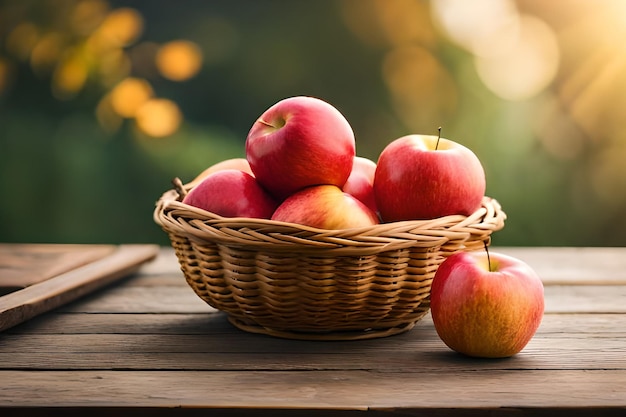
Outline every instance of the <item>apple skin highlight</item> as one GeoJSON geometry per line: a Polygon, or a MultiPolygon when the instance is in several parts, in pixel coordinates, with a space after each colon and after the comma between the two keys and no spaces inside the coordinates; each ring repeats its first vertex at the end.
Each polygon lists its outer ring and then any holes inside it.
{"type": "Polygon", "coordinates": [[[354,132],[346,119],[335,107],[320,99],[303,96],[297,96],[281,100],[266,110],[252,126],[247,136],[245,145],[246,157],[254,174],[260,183],[278,199],[282,200],[299,190],[309,186],[324,184],[343,186],[350,174],[356,150],[354,132]]]}
{"type": "Polygon", "coordinates": [[[526,263],[499,253],[490,253],[492,270],[488,269],[485,252],[471,253],[459,252],[446,259],[439,267],[431,286],[431,313],[437,333],[447,346],[458,352],[469,356],[491,358],[509,357],[521,351],[533,337],[542,320],[544,309],[544,299],[543,284],[534,271],[526,263]]]}
{"type": "Polygon", "coordinates": [[[330,185],[321,185],[306,188],[288,197],[274,212],[272,220],[294,223],[322,229],[345,229],[372,226],[379,223],[377,215],[357,199],[336,186],[330,185]]]}
{"type": "Polygon", "coordinates": [[[377,207],[384,222],[388,222],[419,219],[429,219],[458,214],[468,216],[480,207],[486,188],[486,182],[484,170],[479,159],[471,150],[456,142],[435,136],[421,135],[407,135],[393,141],[383,149],[378,159],[374,182],[374,189],[377,207]]]}
{"type": "Polygon", "coordinates": [[[206,176],[184,197],[183,203],[205,210],[224,217],[241,217],[269,219],[278,205],[277,201],[265,190],[261,187],[253,176],[246,172],[235,169],[223,169],[206,176]]]}

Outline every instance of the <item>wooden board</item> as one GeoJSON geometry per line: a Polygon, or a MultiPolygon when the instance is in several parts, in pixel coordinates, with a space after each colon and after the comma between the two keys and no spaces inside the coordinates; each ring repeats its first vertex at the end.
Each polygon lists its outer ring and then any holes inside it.
{"type": "Polygon", "coordinates": [[[159,249],[156,245],[92,245],[0,244],[0,251],[0,312],[0,331],[4,330],[29,319],[80,297],[129,274],[136,270],[140,265],[156,256],[159,249]]]}
{"type": "Polygon", "coordinates": [[[13,244],[1,243],[0,248],[0,296],[46,280],[109,255],[117,248],[113,245],[79,245],[57,244],[13,244]]]}

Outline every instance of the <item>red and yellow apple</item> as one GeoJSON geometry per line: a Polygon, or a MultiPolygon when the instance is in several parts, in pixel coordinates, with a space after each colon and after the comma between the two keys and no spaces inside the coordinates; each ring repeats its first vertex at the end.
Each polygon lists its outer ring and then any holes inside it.
{"type": "Polygon", "coordinates": [[[379,224],[377,215],[357,199],[334,185],[320,185],[305,188],[293,194],[281,203],[272,216],[272,220],[299,224],[321,229],[344,229],[368,226],[379,224]]]}
{"type": "Polygon", "coordinates": [[[275,199],[259,185],[254,177],[246,172],[233,169],[224,169],[208,175],[183,198],[183,203],[191,205],[224,217],[241,217],[269,219],[278,205],[275,199]]]}
{"type": "Polygon", "coordinates": [[[332,105],[318,98],[297,96],[281,100],[266,110],[253,124],[247,136],[245,145],[246,157],[255,176],[264,187],[280,200],[299,190],[312,185],[328,184],[342,187],[350,174],[355,154],[355,140],[352,128],[343,115],[332,105]]]}
{"type": "Polygon", "coordinates": [[[435,136],[421,135],[408,135],[395,140],[385,147],[379,156],[374,181],[374,190],[377,207],[384,222],[421,219],[431,219],[454,214],[469,215],[480,207],[486,188],[486,182],[484,170],[480,161],[473,151],[456,142],[435,136]]]}
{"type": "Polygon", "coordinates": [[[491,358],[509,357],[521,351],[533,337],[541,322],[544,311],[544,295],[543,284],[533,269],[526,263],[516,258],[493,252],[481,251],[477,252],[457,252],[442,262],[433,279],[431,289],[431,314],[437,333],[444,343],[453,350],[469,356],[491,358]]]}
{"type": "Polygon", "coordinates": [[[378,213],[374,192],[373,185],[376,168],[376,163],[366,157],[355,156],[351,173],[343,187],[343,191],[353,196],[362,202],[375,213],[378,213]]]}
{"type": "Polygon", "coordinates": [[[227,169],[236,169],[253,175],[248,162],[245,158],[231,158],[216,163],[210,166],[204,170],[193,179],[188,185],[193,186],[197,185],[205,178],[209,175],[215,172],[227,169]]]}

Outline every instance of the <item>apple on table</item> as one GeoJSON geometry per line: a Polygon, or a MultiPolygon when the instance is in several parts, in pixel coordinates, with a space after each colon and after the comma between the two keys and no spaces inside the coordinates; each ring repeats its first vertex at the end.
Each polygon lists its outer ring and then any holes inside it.
{"type": "Polygon", "coordinates": [[[324,184],[342,187],[351,173],[355,152],[355,138],[352,128],[344,116],[332,105],[318,98],[303,96],[296,96],[281,100],[266,110],[253,124],[247,136],[245,146],[246,157],[255,176],[261,185],[278,199],[282,200],[299,190],[309,186],[324,184]]]}
{"type": "Polygon", "coordinates": [[[533,337],[541,322],[544,311],[544,290],[541,280],[530,266],[516,257],[486,251],[458,252],[445,259],[438,268],[432,282],[431,291],[431,314],[436,331],[444,343],[453,350],[466,355],[475,357],[496,358],[509,357],[521,351],[533,337]]]}
{"type": "Polygon", "coordinates": [[[486,181],[483,166],[473,151],[457,142],[436,136],[414,134],[401,137],[393,141],[384,148],[379,157],[374,180],[374,191],[377,207],[384,222],[421,219],[432,219],[449,215],[470,215],[480,207],[486,188],[486,181]]]}

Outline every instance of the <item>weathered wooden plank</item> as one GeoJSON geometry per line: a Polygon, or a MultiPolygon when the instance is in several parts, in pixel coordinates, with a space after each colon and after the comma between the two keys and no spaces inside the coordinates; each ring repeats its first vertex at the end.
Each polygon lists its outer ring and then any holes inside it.
{"type": "Polygon", "coordinates": [[[185,284],[185,286],[151,286],[147,287],[133,286],[117,286],[87,297],[76,303],[66,305],[57,310],[61,312],[84,313],[211,313],[216,311],[197,296],[189,286],[185,284]]]}
{"type": "MultiPolygon", "coordinates": [[[[242,332],[231,327],[221,314],[214,314],[204,325],[199,315],[193,316],[194,324],[187,327],[191,332],[172,333],[171,328],[185,329],[184,320],[175,320],[175,316],[162,327],[152,327],[152,333],[117,334],[86,334],[82,333],[50,334],[36,333],[6,334],[0,341],[0,369],[140,369],[265,370],[306,369],[310,370],[349,369],[402,369],[406,367],[421,369],[626,369],[626,340],[625,317],[613,315],[588,315],[569,318],[579,325],[577,332],[561,328],[561,315],[546,316],[537,334],[522,353],[508,360],[496,361],[472,360],[453,353],[440,341],[430,320],[426,320],[410,332],[388,338],[354,342],[306,342],[281,339],[242,332]]],[[[116,320],[118,315],[104,316],[116,320]]]]}
{"type": "Polygon", "coordinates": [[[199,352],[160,352],[135,350],[131,352],[70,352],[56,353],[41,351],[11,353],[11,359],[0,359],[0,369],[13,369],[45,371],[54,370],[82,371],[93,370],[113,370],[230,371],[298,371],[361,370],[386,372],[416,369],[426,372],[476,371],[513,369],[518,370],[622,370],[626,379],[626,366],[623,353],[617,343],[610,343],[605,348],[590,350],[586,345],[575,349],[561,349],[555,344],[569,342],[555,340],[547,347],[538,342],[533,342],[523,352],[509,359],[488,361],[466,358],[448,350],[437,340],[427,340],[420,347],[427,350],[412,352],[408,350],[388,351],[388,358],[357,350],[340,352],[285,353],[243,352],[238,351],[223,353],[199,352]],[[595,357],[601,355],[600,360],[595,357]]]}
{"type": "Polygon", "coordinates": [[[604,285],[600,286],[590,285],[560,285],[558,286],[545,286],[544,290],[545,296],[545,312],[550,313],[626,313],[626,285],[604,285]]]}
{"type": "Polygon", "coordinates": [[[518,247],[495,247],[491,250],[508,254],[523,260],[533,267],[546,285],[574,284],[579,285],[626,285],[626,248],[618,247],[518,247]]]}
{"type": "Polygon", "coordinates": [[[458,372],[427,372],[409,369],[403,372],[339,371],[315,372],[302,371],[284,372],[169,372],[161,371],[139,372],[94,371],[76,372],[55,371],[39,373],[35,380],[27,371],[0,371],[0,406],[81,406],[188,407],[240,408],[281,408],[329,410],[336,409],[373,410],[380,409],[409,410],[448,409],[461,405],[468,409],[531,408],[542,407],[601,407],[626,408],[625,371],[602,370],[534,371],[519,371],[515,370],[458,372]]]}
{"type": "MultiPolygon", "coordinates": [[[[224,313],[215,311],[211,313],[173,313],[151,314],[118,313],[112,314],[52,313],[39,317],[8,330],[7,334],[91,334],[95,335],[102,334],[200,334],[212,337],[226,333],[244,333],[234,328],[228,321],[224,313]]],[[[576,334],[592,337],[624,337],[626,333],[626,314],[575,314],[566,313],[562,314],[545,314],[537,334],[551,335],[576,334]]],[[[417,325],[416,329],[407,333],[408,337],[423,326],[432,326],[432,320],[429,313],[417,325]]],[[[389,340],[406,336],[400,335],[389,340]]]]}
{"type": "Polygon", "coordinates": [[[113,245],[45,244],[14,244],[0,243],[0,295],[15,291],[56,276],[109,255],[117,248],[113,245]]]}
{"type": "Polygon", "coordinates": [[[141,264],[153,258],[156,254],[156,247],[152,245],[122,245],[106,257],[35,284],[21,290],[0,297],[0,331],[4,330],[40,314],[77,299],[137,270],[141,264]]]}

